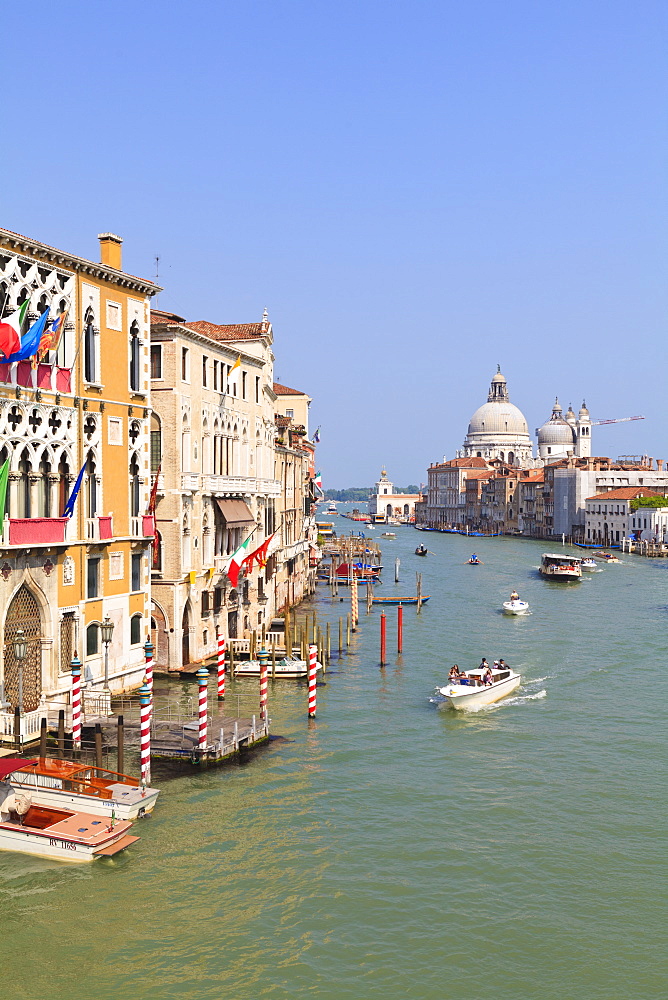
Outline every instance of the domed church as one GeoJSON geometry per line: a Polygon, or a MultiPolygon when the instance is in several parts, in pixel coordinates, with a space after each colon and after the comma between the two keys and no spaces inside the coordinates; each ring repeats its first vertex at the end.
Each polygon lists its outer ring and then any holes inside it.
{"type": "Polygon", "coordinates": [[[578,457],[588,457],[591,453],[591,418],[584,401],[577,417],[570,406],[564,417],[557,397],[550,418],[536,431],[540,459],[547,465],[571,455],[578,457]]]}
{"type": "Polygon", "coordinates": [[[479,457],[488,461],[498,459],[510,465],[522,468],[532,467],[535,463],[532,451],[532,441],[530,437],[526,420],[519,408],[510,402],[506,380],[497,365],[498,369],[492,380],[487,402],[478,408],[471,418],[463,447],[457,454],[458,457],[479,457]]]}

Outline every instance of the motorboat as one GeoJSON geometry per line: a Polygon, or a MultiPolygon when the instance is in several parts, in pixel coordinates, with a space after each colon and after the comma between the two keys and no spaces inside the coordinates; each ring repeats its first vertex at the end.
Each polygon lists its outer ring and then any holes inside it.
{"type": "Polygon", "coordinates": [[[134,820],[149,814],[154,809],[160,790],[143,786],[139,781],[127,775],[60,759],[44,758],[28,761],[22,758],[5,758],[5,762],[15,761],[16,769],[8,779],[15,791],[30,796],[34,804],[68,809],[83,810],[89,813],[126,820],[134,820]]]}
{"type": "Polygon", "coordinates": [[[521,684],[521,676],[508,667],[503,668],[491,667],[492,677],[492,684],[483,684],[482,678],[487,669],[478,667],[469,671],[457,678],[450,681],[445,686],[436,688],[435,693],[445,700],[441,704],[460,710],[467,710],[474,711],[498,701],[512,693],[521,684]]]}
{"type": "Polygon", "coordinates": [[[539,571],[545,577],[556,580],[579,580],[582,574],[581,561],[579,557],[567,556],[549,553],[544,553],[539,571]]]}
{"type": "Polygon", "coordinates": [[[528,613],[530,609],[529,603],[519,599],[512,599],[503,603],[503,609],[504,613],[514,615],[523,615],[528,613]]]}
{"type": "Polygon", "coordinates": [[[609,552],[596,552],[596,559],[599,559],[607,563],[619,563],[620,561],[618,557],[614,554],[609,552]]]}
{"type": "Polygon", "coordinates": [[[581,559],[580,561],[581,567],[583,571],[594,571],[598,569],[598,565],[593,557],[588,556],[581,559]]]}
{"type": "Polygon", "coordinates": [[[382,532],[380,537],[391,539],[396,539],[396,533],[392,532],[382,532]]]}
{"type": "MultiPolygon", "coordinates": [[[[357,578],[359,582],[369,580],[376,581],[380,575],[382,566],[377,566],[366,563],[352,563],[352,574],[357,578]]],[[[340,582],[347,580],[351,573],[351,568],[349,563],[345,562],[339,565],[336,570],[336,575],[340,582]]]]}
{"type": "Polygon", "coordinates": [[[335,501],[331,501],[333,502],[330,502],[326,510],[327,515],[328,514],[337,514],[337,504],[335,501]]]}
{"type": "MultiPolygon", "coordinates": [[[[267,665],[268,674],[275,678],[288,679],[299,679],[308,677],[309,662],[296,656],[286,656],[275,660],[275,669],[270,660],[267,665]]],[[[234,667],[234,677],[259,677],[261,672],[259,660],[235,660],[234,667]]],[[[322,671],[322,663],[316,662],[316,671],[322,671]]]]}
{"type": "MultiPolygon", "coordinates": [[[[36,804],[29,793],[18,792],[7,780],[0,780],[0,849],[58,859],[70,862],[88,862],[104,856],[110,857],[138,841],[139,837],[129,835],[132,824],[125,820],[107,819],[93,813],[36,804]]],[[[16,759],[0,761],[0,777],[6,778],[16,770],[16,759]]]]}

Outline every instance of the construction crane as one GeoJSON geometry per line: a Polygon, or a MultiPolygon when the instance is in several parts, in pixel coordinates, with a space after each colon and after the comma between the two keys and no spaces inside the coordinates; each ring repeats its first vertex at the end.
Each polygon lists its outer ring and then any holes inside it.
{"type": "Polygon", "coordinates": [[[622,418],[608,419],[592,421],[592,426],[596,426],[612,424],[623,422],[627,422],[632,421],[645,419],[645,416],[630,416],[632,417],[622,418]]]}

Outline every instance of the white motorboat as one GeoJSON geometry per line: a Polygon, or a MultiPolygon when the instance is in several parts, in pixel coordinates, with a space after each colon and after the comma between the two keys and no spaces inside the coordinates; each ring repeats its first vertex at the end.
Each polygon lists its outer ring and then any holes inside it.
{"type": "Polygon", "coordinates": [[[21,758],[5,758],[4,763],[15,762],[16,769],[8,779],[15,791],[28,795],[35,805],[43,805],[72,810],[79,810],[99,816],[124,820],[134,820],[149,814],[155,806],[159,793],[158,789],[142,786],[140,782],[126,775],[55,758],[40,758],[36,760],[28,760],[21,758]]]}
{"type": "Polygon", "coordinates": [[[474,711],[496,702],[510,694],[520,685],[521,676],[508,667],[501,669],[494,667],[492,671],[492,683],[484,685],[482,679],[486,668],[477,668],[470,670],[456,679],[449,681],[447,685],[436,689],[436,694],[441,696],[444,700],[443,704],[458,710],[467,710],[474,711]]]}
{"type": "Polygon", "coordinates": [[[540,569],[540,573],[547,578],[557,580],[580,580],[582,572],[580,557],[566,556],[559,554],[543,553],[540,569]]]}
{"type": "MultiPolygon", "coordinates": [[[[298,679],[308,677],[309,662],[294,656],[287,656],[276,660],[274,670],[270,660],[267,667],[269,677],[288,679],[298,679]]],[[[246,661],[234,661],[234,673],[236,677],[260,677],[260,662],[256,660],[248,660],[246,661]]],[[[316,662],[316,671],[322,671],[321,662],[316,662]]]]}
{"type": "Polygon", "coordinates": [[[529,603],[519,599],[515,599],[503,603],[503,607],[504,613],[514,615],[523,615],[529,613],[529,603]]]}
{"type": "MultiPolygon", "coordinates": [[[[87,862],[103,856],[111,857],[140,839],[127,833],[133,825],[128,821],[109,819],[83,811],[56,808],[33,803],[30,795],[15,790],[8,781],[0,781],[0,849],[58,859],[70,862],[87,862]]],[[[7,777],[15,768],[15,762],[0,761],[0,776],[7,777]]]]}
{"type": "Polygon", "coordinates": [[[591,572],[595,571],[599,568],[597,563],[595,559],[591,557],[583,557],[580,562],[582,570],[591,572]]]}

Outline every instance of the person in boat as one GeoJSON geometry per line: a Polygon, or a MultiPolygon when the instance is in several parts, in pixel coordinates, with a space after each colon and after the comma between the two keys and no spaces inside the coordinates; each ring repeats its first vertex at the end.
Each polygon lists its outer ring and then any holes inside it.
{"type": "Polygon", "coordinates": [[[489,664],[487,660],[483,657],[480,664],[478,669],[485,670],[485,669],[489,669],[489,664]]]}
{"type": "Polygon", "coordinates": [[[519,595],[516,590],[513,590],[510,596],[510,602],[519,601],[519,595]]]}
{"type": "Polygon", "coordinates": [[[502,657],[499,661],[498,665],[500,670],[508,670],[509,668],[508,664],[507,664],[503,658],[502,657]]]}
{"type": "Polygon", "coordinates": [[[453,681],[458,680],[460,676],[460,672],[459,668],[456,663],[449,671],[449,680],[453,681]]]}
{"type": "Polygon", "coordinates": [[[492,669],[487,664],[487,668],[484,673],[482,679],[482,684],[485,686],[490,686],[493,682],[493,678],[492,669]]]}

